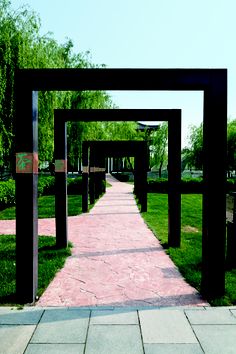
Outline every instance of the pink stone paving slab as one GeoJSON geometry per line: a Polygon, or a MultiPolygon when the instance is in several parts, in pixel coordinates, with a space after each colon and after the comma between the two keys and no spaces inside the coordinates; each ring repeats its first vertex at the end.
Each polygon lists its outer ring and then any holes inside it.
{"type": "MultiPolygon", "coordinates": [[[[89,213],[69,218],[69,239],[73,244],[72,256],[67,259],[64,267],[55,277],[35,306],[118,306],[122,307],[131,306],[137,307],[150,306],[199,306],[208,305],[194,288],[187,284],[173,263],[149,228],[147,227],[140,214],[133,196],[132,185],[119,182],[108,175],[108,181],[112,185],[89,213]]],[[[55,235],[55,219],[39,219],[39,234],[48,235],[55,235]]],[[[15,233],[15,221],[0,221],[0,233],[15,233]]]]}

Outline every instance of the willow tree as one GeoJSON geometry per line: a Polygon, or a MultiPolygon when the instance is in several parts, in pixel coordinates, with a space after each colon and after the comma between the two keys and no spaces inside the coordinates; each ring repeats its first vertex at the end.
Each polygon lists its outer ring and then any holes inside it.
{"type": "MultiPolygon", "coordinates": [[[[14,89],[15,75],[15,71],[19,68],[86,68],[101,67],[92,63],[89,57],[89,52],[83,53],[75,53],[73,49],[73,42],[69,39],[63,44],[59,44],[50,33],[43,35],[40,34],[41,25],[39,16],[27,6],[23,6],[16,11],[12,11],[9,0],[0,0],[0,166],[14,167],[15,105],[14,89]]],[[[51,92],[39,92],[39,161],[52,161],[54,152],[54,131],[53,126],[54,108],[114,108],[111,98],[106,92],[102,91],[64,92],[51,92]]],[[[73,163],[81,154],[81,143],[83,139],[104,139],[108,138],[134,135],[134,129],[128,124],[121,124],[95,123],[87,124],[82,123],[69,123],[68,126],[69,157],[73,163]],[[111,129],[112,133],[108,131],[111,129]]]]}
{"type": "MultiPolygon", "coordinates": [[[[70,39],[61,45],[54,40],[51,34],[40,36],[40,30],[41,26],[39,17],[28,7],[24,6],[16,11],[12,11],[9,0],[0,0],[0,166],[4,165],[9,167],[14,165],[15,105],[14,93],[15,71],[19,68],[52,68],[85,67],[88,65],[85,54],[73,54],[73,44],[70,39]]],[[[72,93],[68,92],[39,92],[39,158],[41,161],[53,159],[53,112],[54,108],[70,108],[72,103],[72,93]]]]}
{"type": "Polygon", "coordinates": [[[166,122],[162,122],[164,123],[160,124],[159,129],[155,131],[151,134],[151,143],[150,147],[151,153],[151,166],[156,166],[158,170],[159,177],[163,176],[162,175],[162,169],[164,164],[167,160],[168,130],[168,123],[166,122]]]}

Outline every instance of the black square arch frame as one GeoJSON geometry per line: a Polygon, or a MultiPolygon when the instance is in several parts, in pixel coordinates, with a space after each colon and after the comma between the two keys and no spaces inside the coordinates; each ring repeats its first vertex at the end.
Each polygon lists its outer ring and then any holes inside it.
{"type": "Polygon", "coordinates": [[[148,91],[152,90],[185,91],[203,91],[204,96],[203,119],[203,177],[204,181],[203,200],[203,233],[202,256],[202,278],[201,285],[203,294],[209,297],[215,297],[223,295],[225,290],[225,266],[226,202],[225,198],[226,184],[227,125],[227,69],[21,69],[16,72],[16,224],[16,289],[19,302],[35,302],[37,287],[37,252],[38,244],[37,237],[38,229],[37,218],[38,144],[38,91],[53,91],[114,90],[129,91],[133,90],[148,91]],[[22,135],[22,125],[25,129],[22,135]]]}
{"type": "MultiPolygon", "coordinates": [[[[67,173],[66,169],[67,163],[67,144],[66,121],[131,121],[145,120],[152,121],[168,121],[168,168],[169,172],[168,213],[168,245],[171,247],[180,247],[180,241],[181,198],[180,190],[181,172],[181,109],[143,109],[84,109],[76,110],[56,109],[54,112],[54,136],[55,170],[55,179],[56,187],[55,192],[56,228],[56,242],[58,247],[66,247],[68,242],[67,207],[67,173]]],[[[84,141],[82,152],[83,170],[83,183],[82,208],[85,213],[88,209],[88,173],[89,171],[91,181],[90,188],[90,198],[92,203],[94,203],[94,177],[102,173],[97,171],[104,169],[104,157],[113,156],[134,156],[136,164],[135,192],[137,197],[140,202],[142,212],[147,210],[147,167],[149,156],[147,149],[147,143],[144,141],[84,141]],[[90,150],[90,164],[88,164],[88,147],[90,150]],[[98,173],[93,173],[95,169],[98,173]]]]}
{"type": "Polygon", "coordinates": [[[88,192],[89,190],[90,204],[93,204],[102,194],[105,190],[106,170],[106,157],[134,157],[134,193],[138,201],[141,205],[141,211],[143,212],[147,211],[147,175],[149,163],[149,154],[147,141],[128,140],[102,141],[91,140],[89,141],[84,141],[82,146],[83,166],[83,172],[82,176],[83,186],[82,208],[84,212],[88,211],[88,192]]]}

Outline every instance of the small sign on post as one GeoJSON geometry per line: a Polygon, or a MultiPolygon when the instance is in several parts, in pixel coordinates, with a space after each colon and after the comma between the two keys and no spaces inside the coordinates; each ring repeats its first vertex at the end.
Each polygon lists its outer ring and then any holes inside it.
{"type": "Polygon", "coordinates": [[[27,174],[38,173],[38,154],[34,152],[35,153],[23,152],[18,152],[20,153],[16,153],[16,173],[22,173],[27,174]]]}
{"type": "Polygon", "coordinates": [[[56,159],[55,162],[55,172],[65,172],[66,174],[67,170],[67,160],[63,159],[56,159]]]}

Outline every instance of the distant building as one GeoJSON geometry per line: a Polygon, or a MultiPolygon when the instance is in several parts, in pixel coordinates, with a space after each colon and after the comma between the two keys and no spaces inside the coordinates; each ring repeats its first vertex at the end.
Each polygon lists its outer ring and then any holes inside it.
{"type": "Polygon", "coordinates": [[[146,130],[149,134],[153,131],[159,129],[160,124],[154,124],[154,122],[149,122],[151,123],[145,122],[147,123],[139,122],[138,121],[138,125],[137,130],[144,131],[146,130]]]}

